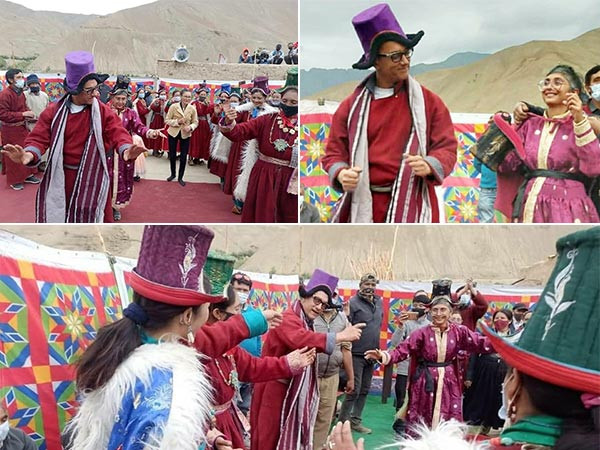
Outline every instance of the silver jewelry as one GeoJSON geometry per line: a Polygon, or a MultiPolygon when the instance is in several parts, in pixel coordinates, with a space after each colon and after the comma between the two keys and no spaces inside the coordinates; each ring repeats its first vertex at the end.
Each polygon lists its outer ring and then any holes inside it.
{"type": "Polygon", "coordinates": [[[187,339],[190,344],[194,344],[195,340],[195,338],[194,334],[192,330],[191,324],[189,325],[188,326],[187,339]]]}

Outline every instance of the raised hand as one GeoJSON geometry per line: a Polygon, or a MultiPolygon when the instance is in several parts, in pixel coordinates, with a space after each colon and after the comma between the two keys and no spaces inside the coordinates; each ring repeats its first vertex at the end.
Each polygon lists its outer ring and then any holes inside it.
{"type": "Polygon", "coordinates": [[[237,111],[236,113],[235,109],[230,109],[226,111],[225,116],[226,120],[225,121],[228,125],[232,123],[236,120],[237,116],[237,111]]]}
{"type": "Polygon", "coordinates": [[[268,323],[270,329],[275,328],[280,325],[281,325],[283,318],[282,314],[274,310],[264,310],[262,312],[265,318],[268,323]]]}
{"type": "Polygon", "coordinates": [[[19,145],[6,144],[0,152],[9,158],[14,162],[26,165],[33,161],[34,157],[32,153],[24,151],[24,149],[19,145]]]}
{"type": "Polygon", "coordinates": [[[123,157],[125,161],[132,161],[136,159],[139,155],[147,151],[148,151],[145,147],[133,144],[123,153],[123,157]]]}
{"type": "Polygon", "coordinates": [[[518,102],[515,106],[513,113],[514,119],[515,119],[515,123],[518,124],[523,122],[528,118],[528,114],[529,110],[527,105],[523,102],[518,102]]]}
{"type": "Polygon", "coordinates": [[[576,123],[581,122],[584,118],[583,107],[581,99],[577,93],[566,93],[566,100],[562,102],[567,106],[576,123]]]}
{"type": "Polygon", "coordinates": [[[353,325],[349,325],[342,331],[336,334],[336,342],[352,342],[360,339],[362,333],[362,329],[367,325],[364,323],[360,323],[353,325]]]}

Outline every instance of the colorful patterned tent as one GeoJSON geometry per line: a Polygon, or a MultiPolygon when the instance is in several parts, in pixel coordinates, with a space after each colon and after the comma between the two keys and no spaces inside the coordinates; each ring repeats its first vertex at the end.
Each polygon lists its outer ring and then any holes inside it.
{"type": "MultiPolygon", "coordinates": [[[[450,223],[467,223],[478,222],[477,213],[479,174],[475,169],[469,148],[485,130],[488,115],[474,114],[452,114],[458,146],[457,162],[452,173],[444,181],[443,185],[436,189],[440,205],[443,205],[443,221],[450,223]]],[[[322,107],[307,106],[303,101],[301,106],[302,120],[300,139],[300,166],[301,182],[305,189],[305,200],[315,205],[319,210],[323,222],[328,221],[332,209],[340,197],[340,193],[330,187],[328,176],[321,164],[330,129],[332,115],[337,106],[331,102],[322,107]]]]}
{"type": "Polygon", "coordinates": [[[73,378],[73,364],[94,338],[99,327],[120,317],[121,303],[115,279],[108,261],[104,255],[85,253],[57,251],[2,233],[0,237],[0,396],[7,407],[12,426],[20,428],[32,437],[40,449],[61,450],[60,431],[73,415],[76,405],[73,378]]]}

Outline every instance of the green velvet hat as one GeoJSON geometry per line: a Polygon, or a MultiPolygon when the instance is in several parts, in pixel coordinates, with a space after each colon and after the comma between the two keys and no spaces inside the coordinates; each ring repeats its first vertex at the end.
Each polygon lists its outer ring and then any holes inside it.
{"type": "Polygon", "coordinates": [[[239,100],[240,99],[242,98],[241,88],[238,86],[234,86],[236,87],[232,87],[231,90],[230,97],[233,96],[237,96],[239,100]]]}
{"type": "Polygon", "coordinates": [[[524,373],[551,384],[587,393],[600,394],[600,227],[595,227],[562,237],[557,243],[557,263],[541,295],[534,312],[517,342],[512,344],[494,333],[489,327],[484,327],[484,331],[490,338],[495,349],[509,365],[524,373]]]}
{"type": "Polygon", "coordinates": [[[225,287],[229,282],[233,273],[236,260],[234,257],[226,253],[214,250],[209,250],[204,269],[204,273],[210,281],[212,287],[211,292],[215,295],[219,295],[223,294],[225,287]]]}
{"type": "Polygon", "coordinates": [[[298,70],[297,66],[292,66],[287,72],[285,85],[281,88],[276,91],[283,95],[288,89],[293,88],[298,89],[298,70]]]}

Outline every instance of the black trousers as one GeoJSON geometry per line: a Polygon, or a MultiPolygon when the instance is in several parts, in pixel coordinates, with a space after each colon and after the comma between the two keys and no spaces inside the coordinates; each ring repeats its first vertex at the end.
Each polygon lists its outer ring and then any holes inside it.
{"type": "Polygon", "coordinates": [[[178,180],[182,180],[185,172],[187,157],[189,150],[190,138],[183,139],[181,136],[181,132],[179,132],[177,136],[173,138],[169,133],[168,137],[169,149],[169,158],[170,164],[171,176],[175,177],[177,157],[177,145],[179,142],[180,146],[179,167],[178,180]]]}

